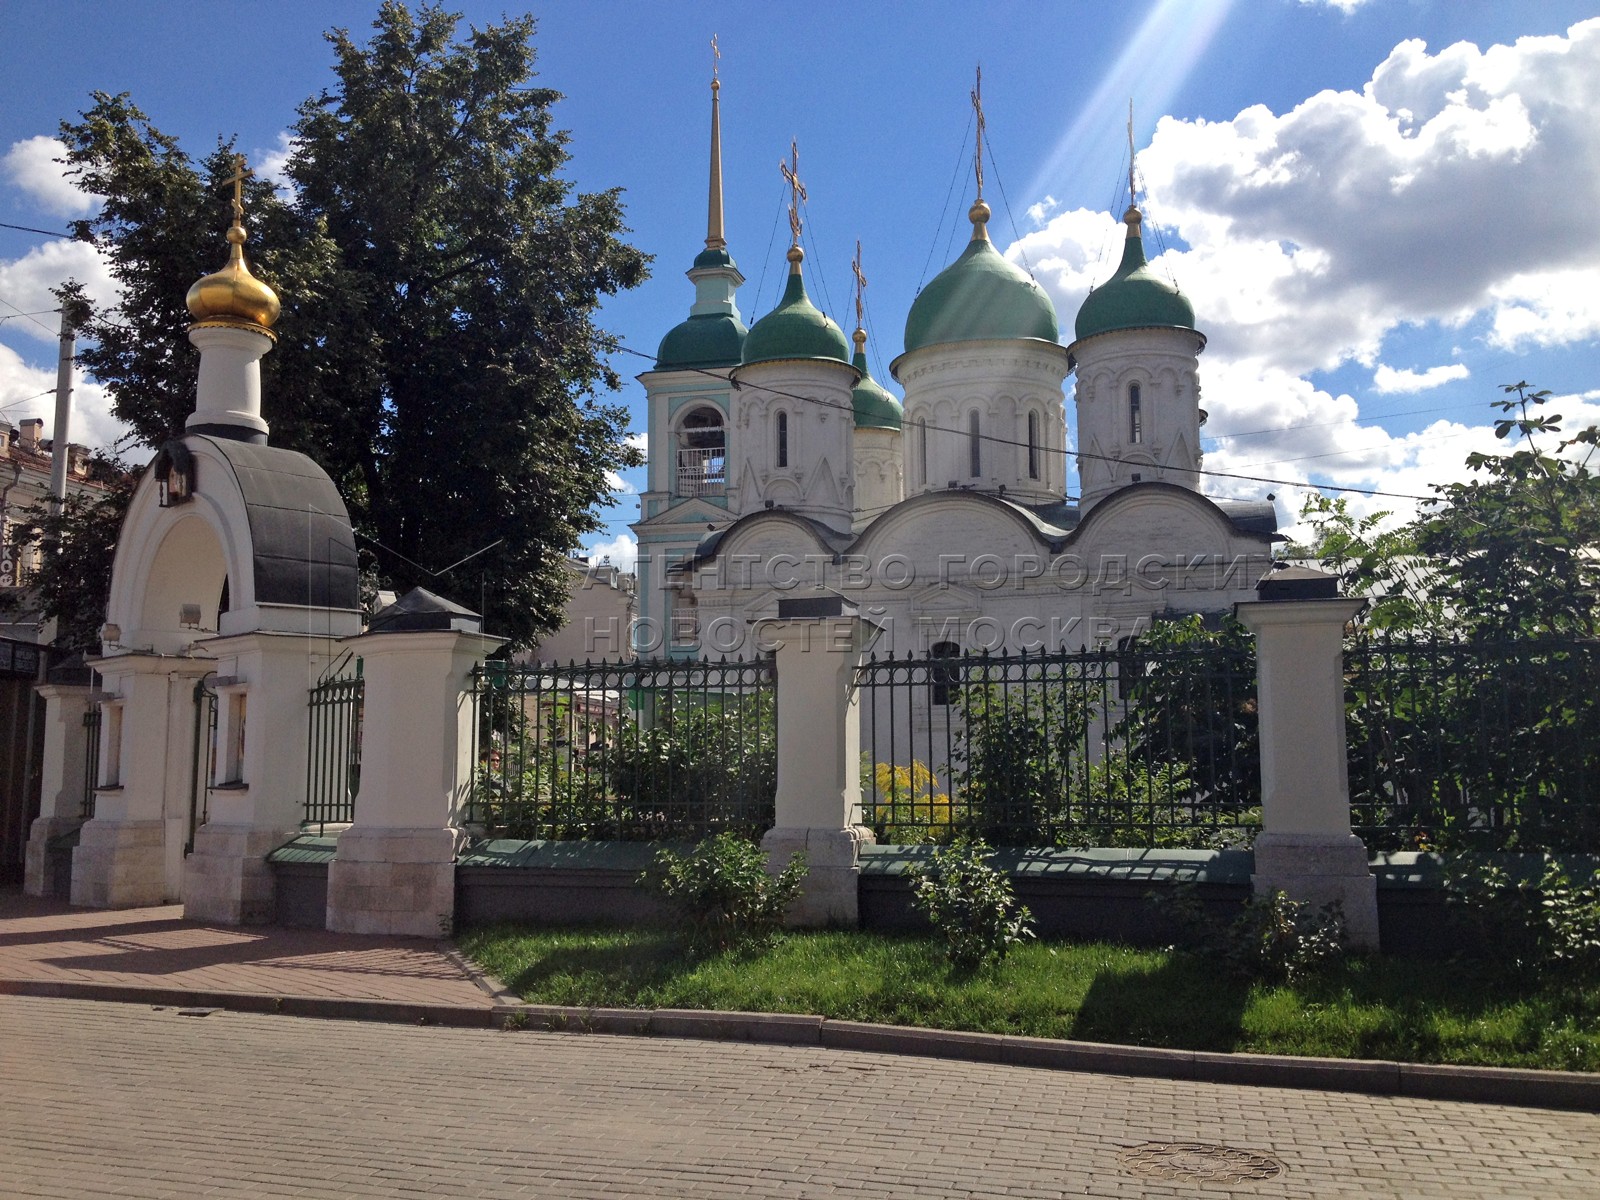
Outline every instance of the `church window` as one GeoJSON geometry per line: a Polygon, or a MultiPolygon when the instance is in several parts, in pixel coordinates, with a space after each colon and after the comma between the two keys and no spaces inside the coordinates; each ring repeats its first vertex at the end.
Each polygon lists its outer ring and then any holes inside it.
{"type": "Polygon", "coordinates": [[[969,475],[975,478],[981,476],[981,448],[980,415],[975,409],[969,415],[969,475]]]}
{"type": "Polygon", "coordinates": [[[1029,479],[1040,479],[1040,440],[1039,417],[1037,412],[1029,412],[1027,420],[1027,437],[1028,471],[1029,479]]]}
{"type": "Polygon", "coordinates": [[[779,412],[776,417],[776,467],[785,468],[789,466],[789,431],[788,414],[784,412],[779,412]]]}
{"type": "Polygon", "coordinates": [[[1140,444],[1143,440],[1143,423],[1141,386],[1137,383],[1129,384],[1128,395],[1129,430],[1128,441],[1132,444],[1140,444]]]}
{"type": "Polygon", "coordinates": [[[946,707],[952,704],[959,676],[959,669],[952,660],[957,659],[961,652],[958,644],[950,641],[935,642],[930,648],[929,655],[931,660],[929,676],[932,694],[931,698],[933,706],[946,707]]]}
{"type": "Polygon", "coordinates": [[[920,467],[919,480],[925,487],[929,476],[928,457],[928,428],[926,418],[919,418],[918,427],[920,467]]]}

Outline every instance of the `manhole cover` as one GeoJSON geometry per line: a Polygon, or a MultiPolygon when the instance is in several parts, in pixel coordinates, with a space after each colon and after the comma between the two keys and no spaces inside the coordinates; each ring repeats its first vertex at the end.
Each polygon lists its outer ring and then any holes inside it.
{"type": "Polygon", "coordinates": [[[1155,1179],[1226,1183],[1236,1183],[1272,1179],[1283,1171],[1283,1164],[1270,1157],[1230,1147],[1193,1142],[1173,1143],[1151,1142],[1123,1149],[1118,1156],[1124,1170],[1136,1176],[1155,1179]]]}

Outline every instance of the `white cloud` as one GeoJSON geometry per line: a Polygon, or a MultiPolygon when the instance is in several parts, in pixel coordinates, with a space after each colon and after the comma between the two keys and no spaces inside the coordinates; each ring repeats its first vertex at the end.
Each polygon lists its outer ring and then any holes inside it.
{"type": "Polygon", "coordinates": [[[1047,195],[1044,199],[1028,207],[1026,213],[1029,220],[1036,226],[1042,225],[1051,214],[1059,208],[1060,202],[1053,196],[1047,195]]]}
{"type": "MultiPolygon", "coordinates": [[[[1417,391],[1469,376],[1467,362],[1419,371],[1397,371],[1379,362],[1403,329],[1455,330],[1467,352],[1571,345],[1600,337],[1600,226],[1575,217],[1600,207],[1600,30],[1597,18],[1575,25],[1563,36],[1531,37],[1485,50],[1464,42],[1431,52],[1420,40],[1399,43],[1360,89],[1321,91],[1281,114],[1258,104],[1225,121],[1162,119],[1139,160],[1148,188],[1144,242],[1154,270],[1175,280],[1193,303],[1209,344],[1201,365],[1211,431],[1251,434],[1208,443],[1206,468],[1428,495],[1430,483],[1462,477],[1468,451],[1503,449],[1488,424],[1441,423],[1398,437],[1361,420],[1356,400],[1317,389],[1304,377],[1354,362],[1372,368],[1378,391],[1417,391]]],[[[1078,210],[1056,213],[1007,252],[1029,263],[1058,306],[1065,334],[1091,283],[1107,278],[1120,258],[1124,232],[1110,214],[1078,210]]],[[[1298,501],[1281,485],[1215,478],[1205,485],[1217,494],[1277,494],[1281,515],[1291,515],[1298,501]]],[[[1413,502],[1379,499],[1358,502],[1368,510],[1413,502]]]]}
{"type": "Polygon", "coordinates": [[[295,189],[286,171],[288,161],[295,149],[295,144],[288,131],[279,131],[274,148],[269,150],[257,149],[251,157],[252,169],[258,177],[270,181],[287,198],[293,198],[295,189]]]}
{"type": "Polygon", "coordinates": [[[1468,378],[1471,372],[1465,365],[1457,363],[1432,367],[1420,372],[1407,369],[1395,369],[1383,364],[1378,366],[1374,374],[1374,390],[1381,394],[1410,394],[1432,389],[1452,381],[1468,378]]]}
{"type": "Polygon", "coordinates": [[[62,164],[56,160],[66,153],[66,146],[57,139],[41,135],[14,142],[0,162],[0,172],[52,215],[67,217],[81,217],[92,211],[101,198],[79,190],[66,175],[62,164]]]}
{"type": "Polygon", "coordinates": [[[645,431],[626,434],[624,441],[644,455],[648,456],[648,435],[645,431]]]}
{"type": "Polygon", "coordinates": [[[626,573],[634,573],[637,564],[638,546],[636,539],[626,532],[611,540],[586,548],[584,552],[590,565],[597,565],[608,559],[611,564],[626,573]]]}
{"type": "Polygon", "coordinates": [[[613,493],[612,504],[617,503],[620,497],[635,496],[639,494],[639,489],[621,476],[618,472],[607,470],[605,474],[607,484],[613,493]]]}
{"type": "Polygon", "coordinates": [[[1301,7],[1322,6],[1336,9],[1347,16],[1370,1],[1368,0],[1299,0],[1301,7]]]}
{"type": "MultiPolygon", "coordinates": [[[[27,363],[10,347],[0,344],[0,420],[17,427],[23,418],[36,417],[44,419],[45,437],[53,437],[55,370],[53,362],[48,368],[27,363]]],[[[110,396],[100,384],[84,378],[79,371],[74,386],[69,441],[106,451],[127,432],[127,428],[110,413],[110,396]]]]}
{"type": "Polygon", "coordinates": [[[17,308],[0,307],[0,316],[9,316],[4,325],[8,332],[24,332],[42,341],[56,342],[59,318],[51,311],[59,306],[51,290],[73,278],[84,285],[91,299],[98,305],[115,304],[118,291],[106,261],[96,248],[87,243],[56,239],[32,248],[20,259],[0,262],[0,295],[17,308]],[[18,309],[27,313],[44,313],[30,318],[17,315],[18,309]]]}

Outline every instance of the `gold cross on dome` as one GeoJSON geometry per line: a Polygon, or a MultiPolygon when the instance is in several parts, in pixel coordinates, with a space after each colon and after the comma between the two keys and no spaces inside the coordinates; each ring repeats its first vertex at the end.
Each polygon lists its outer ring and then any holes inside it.
{"type": "Polygon", "coordinates": [[[231,183],[234,191],[232,203],[233,218],[236,223],[242,222],[243,215],[242,194],[242,186],[245,179],[253,177],[255,173],[246,166],[246,157],[238,153],[233,158],[235,173],[222,182],[231,183]]]}
{"type": "Polygon", "coordinates": [[[718,75],[718,64],[720,60],[720,51],[718,43],[717,35],[713,34],[710,40],[710,44],[713,54],[713,79],[716,80],[718,75]]]}
{"type": "Polygon", "coordinates": [[[852,269],[856,282],[855,308],[858,328],[863,325],[863,292],[868,283],[861,266],[861,242],[857,240],[855,257],[852,263],[852,269]]]}
{"type": "Polygon", "coordinates": [[[981,201],[983,194],[983,168],[982,155],[983,141],[986,130],[986,122],[981,99],[981,64],[977,69],[975,86],[971,93],[971,100],[975,114],[976,135],[975,146],[975,169],[977,193],[977,199],[981,201]]]}
{"type": "Polygon", "coordinates": [[[791,199],[788,211],[790,225],[794,246],[799,246],[802,226],[800,215],[800,204],[808,199],[805,187],[798,174],[798,156],[797,141],[791,140],[791,162],[780,161],[780,172],[791,187],[791,199]]]}

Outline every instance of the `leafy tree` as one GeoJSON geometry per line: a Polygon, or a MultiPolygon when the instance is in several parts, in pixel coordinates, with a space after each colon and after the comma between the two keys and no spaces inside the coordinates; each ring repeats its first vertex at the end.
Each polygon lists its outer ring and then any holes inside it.
{"type": "MultiPolygon", "coordinates": [[[[421,584],[488,607],[491,627],[525,644],[558,624],[566,586],[560,559],[598,524],[592,512],[609,494],[606,474],[639,461],[624,441],[627,412],[598,398],[621,382],[603,359],[616,340],[593,323],[600,299],[644,280],[647,258],[626,244],[619,189],[578,195],[561,175],[570,138],[551,124],[557,91],[529,86],[535,60],[531,16],[459,34],[460,17],[430,3],[412,9],[393,0],[382,4],[367,44],[334,29],[335,85],[301,105],[287,171],[295,190],[285,199],[259,180],[246,187],[251,263],[284,300],[277,350],[262,362],[273,443],[307,452],[330,472],[349,504],[368,561],[396,588],[421,584]],[[496,549],[451,573],[443,569],[499,539],[496,549]]],[[[116,412],[152,447],[179,429],[191,406],[198,357],[187,342],[184,295],[191,280],[218,266],[231,141],[196,163],[124,96],[97,95],[81,121],[61,127],[78,184],[107,200],[76,232],[107,252],[124,296],[117,310],[92,312],[84,330],[95,342],[81,360],[112,391],[116,412]]]]}

